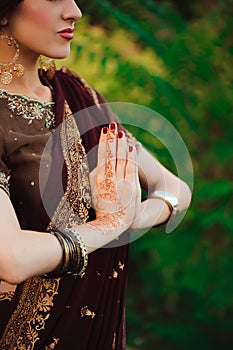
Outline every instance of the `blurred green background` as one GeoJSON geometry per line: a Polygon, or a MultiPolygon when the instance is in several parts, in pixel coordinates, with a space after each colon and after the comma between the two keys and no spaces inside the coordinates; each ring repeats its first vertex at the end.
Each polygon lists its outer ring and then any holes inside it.
{"type": "MultiPolygon", "coordinates": [[[[116,0],[79,0],[78,3],[83,12],[83,17],[77,26],[76,40],[72,45],[72,55],[63,63],[78,72],[109,101],[133,102],[156,110],[168,119],[183,137],[191,156],[195,173],[193,198],[191,207],[179,227],[172,234],[165,234],[163,229],[153,229],[142,238],[131,244],[130,267],[127,301],[127,338],[128,350],[220,349],[233,349],[233,238],[232,221],[233,159],[232,153],[233,101],[233,1],[199,0],[190,1],[116,0]]],[[[165,166],[174,171],[165,148],[139,130],[135,136],[160,159],[165,166]]],[[[145,129],[150,127],[144,124],[145,129]]]]}

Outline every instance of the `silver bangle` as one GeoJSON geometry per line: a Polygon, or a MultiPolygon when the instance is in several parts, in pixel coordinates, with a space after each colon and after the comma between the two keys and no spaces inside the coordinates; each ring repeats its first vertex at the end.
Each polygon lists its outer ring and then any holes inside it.
{"type": "Polygon", "coordinates": [[[172,215],[176,215],[178,212],[179,202],[177,198],[172,194],[168,192],[164,191],[155,191],[150,193],[149,198],[155,198],[163,200],[168,206],[170,210],[171,214],[172,215]]]}

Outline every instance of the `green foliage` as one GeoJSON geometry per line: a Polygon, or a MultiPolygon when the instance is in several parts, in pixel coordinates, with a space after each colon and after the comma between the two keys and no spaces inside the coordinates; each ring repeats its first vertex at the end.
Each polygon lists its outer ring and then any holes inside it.
{"type": "MultiPolygon", "coordinates": [[[[233,265],[232,247],[233,243],[232,215],[233,191],[232,177],[233,173],[232,141],[233,73],[232,63],[233,45],[232,37],[233,29],[232,15],[233,5],[232,0],[218,1],[153,1],[149,0],[119,1],[94,0],[88,4],[81,0],[78,2],[90,16],[80,22],[77,39],[72,48],[72,54],[67,64],[80,73],[110,101],[132,102],[143,105],[157,111],[166,117],[177,129],[185,141],[191,155],[195,173],[195,182],[192,205],[185,218],[173,234],[165,235],[163,229],[153,229],[142,238],[131,244],[131,256],[127,311],[128,339],[129,350],[135,350],[218,349],[230,349],[233,345],[233,281],[232,277],[233,265]]],[[[141,130],[134,130],[138,139],[159,158],[161,162],[171,170],[175,171],[166,149],[157,141],[141,130]]],[[[150,130],[155,126],[151,120],[147,125],[143,124],[145,130],[150,130]]]]}

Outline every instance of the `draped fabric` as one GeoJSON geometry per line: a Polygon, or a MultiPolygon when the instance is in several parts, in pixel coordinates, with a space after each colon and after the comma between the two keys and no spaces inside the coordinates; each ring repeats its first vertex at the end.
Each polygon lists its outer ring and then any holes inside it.
{"type": "MultiPolygon", "coordinates": [[[[117,248],[106,247],[98,250],[89,255],[89,264],[86,273],[82,278],[66,277],[59,279],[45,279],[41,277],[35,277],[18,286],[12,300],[0,302],[0,349],[41,350],[55,349],[60,350],[70,349],[75,350],[105,350],[110,349],[125,350],[125,293],[127,280],[128,245],[121,245],[119,240],[117,248]]],[[[48,82],[45,76],[40,77],[43,82],[50,85],[53,91],[55,104],[56,126],[60,126],[65,117],[69,121],[65,130],[68,134],[63,137],[61,132],[53,141],[52,163],[45,190],[45,199],[53,198],[51,212],[46,211],[42,202],[38,210],[37,217],[44,230],[49,226],[57,225],[57,220],[65,223],[70,222],[72,217],[67,211],[66,201],[73,208],[74,212],[79,211],[78,219],[84,221],[94,219],[94,213],[90,208],[89,187],[85,177],[88,171],[94,168],[96,164],[96,147],[98,143],[101,127],[116,118],[107,107],[98,107],[98,103],[106,102],[101,96],[84,83],[82,79],[70,73],[61,70],[56,72],[54,78],[48,82]],[[56,174],[58,169],[62,169],[62,179],[66,202],[62,202],[61,194],[56,195],[56,190],[61,180],[56,174]],[[74,148],[72,158],[69,150],[63,150],[75,134],[77,143],[74,148]],[[74,169],[72,162],[75,154],[78,158],[79,162],[75,158],[79,169],[74,169]],[[78,188],[71,187],[82,183],[82,191],[78,188]],[[73,198],[78,193],[82,193],[82,198],[73,198]],[[73,170],[82,179],[72,176],[73,170]],[[85,110],[93,105],[97,106],[93,109],[85,110]],[[85,109],[84,114],[76,113],[85,109]],[[88,165],[84,162],[87,155],[88,165]]]]}

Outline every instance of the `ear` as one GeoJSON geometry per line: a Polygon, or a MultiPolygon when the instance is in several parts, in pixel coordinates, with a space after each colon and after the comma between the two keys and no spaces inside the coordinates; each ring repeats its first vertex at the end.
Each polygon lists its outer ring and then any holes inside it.
{"type": "Polygon", "coordinates": [[[0,21],[0,26],[2,26],[2,27],[7,25],[8,23],[8,19],[5,17],[1,19],[3,20],[0,21]]]}

